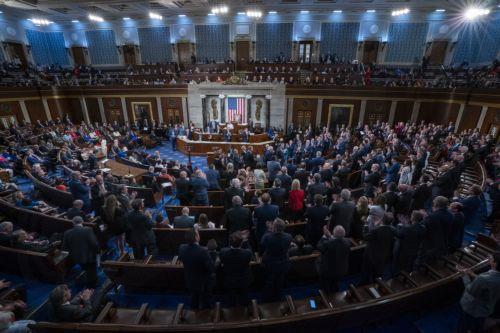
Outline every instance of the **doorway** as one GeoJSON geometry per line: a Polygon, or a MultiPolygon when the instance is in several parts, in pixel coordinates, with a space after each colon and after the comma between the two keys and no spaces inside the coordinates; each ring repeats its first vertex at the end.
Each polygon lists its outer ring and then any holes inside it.
{"type": "Polygon", "coordinates": [[[185,65],[190,63],[191,61],[191,56],[192,52],[191,51],[191,47],[190,43],[179,43],[177,44],[178,56],[179,64],[181,64],[185,65]]]}
{"type": "Polygon", "coordinates": [[[352,115],[354,107],[353,105],[331,104],[329,107],[328,120],[327,127],[330,131],[335,132],[343,126],[346,127],[350,126],[352,121],[352,115]]]}
{"type": "Polygon", "coordinates": [[[380,42],[378,41],[364,41],[363,44],[363,55],[362,60],[363,58],[363,64],[370,64],[375,63],[377,62],[379,47],[380,42]]]}
{"type": "Polygon", "coordinates": [[[237,70],[246,70],[247,64],[249,63],[250,53],[250,41],[246,40],[241,40],[243,41],[236,41],[235,45],[236,49],[236,60],[237,70]]]}
{"type": "Polygon", "coordinates": [[[313,125],[312,122],[312,111],[302,110],[300,110],[295,112],[295,116],[294,123],[295,128],[300,128],[304,129],[309,127],[309,125],[313,125]]]}
{"type": "Polygon", "coordinates": [[[300,63],[304,63],[308,64],[311,63],[312,54],[313,46],[313,42],[311,41],[300,41],[299,44],[299,59],[300,63]]]}
{"type": "Polygon", "coordinates": [[[124,64],[127,65],[135,65],[137,64],[136,55],[136,49],[135,45],[123,45],[124,64]]]}
{"type": "Polygon", "coordinates": [[[73,58],[74,64],[78,66],[81,65],[87,65],[85,54],[85,48],[83,47],[79,47],[73,46],[75,47],[71,47],[71,51],[73,58]]]}
{"type": "Polygon", "coordinates": [[[429,64],[434,65],[439,65],[443,64],[446,56],[446,52],[448,47],[448,41],[444,40],[439,41],[439,40],[432,42],[429,53],[428,52],[429,60],[429,64]]]}
{"type": "Polygon", "coordinates": [[[21,43],[13,42],[6,42],[5,44],[5,48],[11,60],[17,59],[20,63],[23,69],[27,68],[27,64],[28,64],[25,51],[23,46],[21,43]]]}

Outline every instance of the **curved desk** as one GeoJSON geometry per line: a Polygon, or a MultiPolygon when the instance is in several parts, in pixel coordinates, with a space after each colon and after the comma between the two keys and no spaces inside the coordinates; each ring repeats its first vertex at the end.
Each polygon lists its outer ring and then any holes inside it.
{"type": "Polygon", "coordinates": [[[177,149],[181,152],[185,154],[189,154],[189,150],[192,155],[204,155],[209,152],[213,152],[221,148],[224,153],[228,152],[231,147],[237,149],[241,152],[241,147],[246,146],[246,147],[251,146],[253,147],[254,153],[263,155],[266,146],[275,142],[273,141],[266,141],[258,143],[225,142],[203,141],[195,141],[189,140],[185,137],[177,137],[177,149]]]}

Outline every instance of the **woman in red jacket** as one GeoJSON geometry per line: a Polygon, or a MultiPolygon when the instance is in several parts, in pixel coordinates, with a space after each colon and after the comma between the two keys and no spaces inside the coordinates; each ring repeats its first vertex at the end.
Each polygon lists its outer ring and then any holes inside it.
{"type": "Polygon", "coordinates": [[[305,196],[304,192],[300,187],[300,182],[298,179],[294,179],[291,186],[291,191],[289,192],[288,209],[289,207],[291,221],[294,223],[301,221],[303,213],[304,201],[304,196],[305,196]]]}

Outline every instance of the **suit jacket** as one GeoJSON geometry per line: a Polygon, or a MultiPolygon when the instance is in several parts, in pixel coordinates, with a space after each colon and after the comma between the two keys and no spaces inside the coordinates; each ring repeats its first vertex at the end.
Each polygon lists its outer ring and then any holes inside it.
{"type": "Polygon", "coordinates": [[[454,188],[454,184],[455,184],[454,180],[452,177],[452,173],[450,170],[442,174],[437,177],[434,183],[438,188],[438,195],[440,195],[449,198],[453,195],[454,188]]]}
{"type": "Polygon", "coordinates": [[[341,201],[339,202],[335,202],[331,205],[330,210],[331,217],[329,227],[331,231],[335,226],[340,225],[344,227],[347,236],[350,234],[350,228],[354,215],[355,208],[356,208],[354,203],[350,201],[341,201]]]}
{"type": "Polygon", "coordinates": [[[373,172],[373,173],[366,175],[364,179],[364,189],[365,195],[369,197],[373,197],[375,188],[379,184],[380,180],[380,174],[377,172],[373,172]]]}
{"type": "Polygon", "coordinates": [[[208,203],[208,195],[207,191],[209,187],[209,184],[206,179],[204,179],[200,177],[193,177],[190,182],[191,185],[194,193],[194,198],[197,200],[202,201],[206,200],[208,203]]]}
{"type": "Polygon", "coordinates": [[[385,203],[387,207],[387,211],[389,212],[393,212],[398,201],[398,195],[394,192],[386,192],[382,194],[385,199],[385,203]]]}
{"type": "Polygon", "coordinates": [[[237,206],[230,209],[226,211],[226,227],[230,234],[236,231],[247,230],[251,229],[252,221],[252,215],[250,209],[241,206],[237,206]]]}
{"type": "Polygon", "coordinates": [[[426,233],[426,229],[423,223],[416,223],[409,225],[398,225],[396,232],[396,239],[394,247],[394,259],[396,272],[403,268],[409,271],[411,271],[426,233]]]}
{"type": "Polygon", "coordinates": [[[369,259],[373,265],[378,266],[384,266],[387,262],[391,256],[393,249],[394,240],[395,234],[395,229],[391,226],[381,225],[376,227],[364,235],[364,238],[367,244],[364,253],[365,257],[369,259]]]}
{"type": "Polygon", "coordinates": [[[465,223],[467,224],[471,223],[477,212],[481,204],[481,201],[478,196],[472,195],[465,198],[465,199],[461,201],[463,207],[462,210],[465,219],[465,223]]]}
{"type": "Polygon", "coordinates": [[[287,194],[287,190],[285,188],[281,187],[277,188],[273,187],[268,192],[271,197],[272,203],[276,204],[278,206],[283,206],[285,202],[287,194]]]}
{"type": "Polygon", "coordinates": [[[71,219],[76,216],[81,216],[79,217],[85,218],[86,216],[86,214],[80,209],[73,207],[69,209],[65,214],[68,219],[71,219]]]}
{"type": "Polygon", "coordinates": [[[214,190],[220,190],[220,183],[219,185],[220,176],[219,172],[215,170],[211,169],[210,169],[206,171],[206,177],[209,184],[209,189],[214,190]]]}
{"type": "Polygon", "coordinates": [[[215,273],[215,267],[213,262],[209,255],[208,250],[198,244],[182,244],[179,249],[179,258],[182,262],[184,266],[184,272],[186,287],[191,291],[205,291],[208,289],[208,285],[211,278],[211,275],[215,273]]]}
{"type": "Polygon", "coordinates": [[[307,229],[306,227],[309,244],[310,243],[315,246],[321,237],[323,233],[323,227],[326,223],[325,219],[327,218],[330,212],[329,208],[324,205],[319,206],[311,206],[306,209],[305,216],[308,220],[307,229]]]}
{"type": "Polygon", "coordinates": [[[74,264],[86,264],[95,263],[98,250],[98,242],[93,230],[87,227],[80,226],[76,226],[71,229],[66,231],[63,237],[62,250],[69,252],[69,257],[74,264]]]}
{"type": "Polygon", "coordinates": [[[176,189],[177,197],[183,196],[187,198],[189,196],[190,188],[190,182],[188,181],[190,180],[178,178],[180,179],[176,179],[176,185],[175,183],[176,189]]]}
{"type": "Polygon", "coordinates": [[[256,225],[257,241],[260,241],[262,237],[267,230],[266,221],[274,221],[279,215],[279,207],[275,205],[271,204],[264,204],[259,206],[254,209],[254,216],[256,225]]]}
{"type": "Polygon", "coordinates": [[[291,189],[292,179],[288,174],[282,174],[276,177],[281,180],[281,187],[289,191],[291,189]]]}
{"type": "Polygon", "coordinates": [[[431,257],[438,257],[446,254],[449,242],[449,236],[453,222],[453,215],[445,209],[440,209],[428,215],[424,220],[424,224],[426,227],[426,234],[423,245],[424,254],[431,257]]]}
{"type": "Polygon", "coordinates": [[[320,183],[314,183],[310,185],[307,187],[308,203],[312,204],[314,201],[314,195],[316,194],[325,195],[327,190],[325,185],[323,183],[319,182],[320,183]]]}
{"type": "Polygon", "coordinates": [[[269,180],[271,183],[274,182],[275,178],[276,178],[277,174],[281,169],[281,165],[276,161],[270,161],[268,162],[267,163],[267,167],[269,175],[269,180]]]}
{"type": "Polygon", "coordinates": [[[263,236],[260,245],[260,252],[263,256],[262,261],[265,265],[271,267],[275,269],[284,269],[288,267],[289,261],[288,251],[292,240],[292,236],[290,234],[282,232],[271,232],[273,233],[268,233],[263,236]]]}
{"type": "Polygon", "coordinates": [[[76,297],[67,304],[64,304],[60,306],[55,306],[49,302],[49,315],[50,321],[57,322],[92,322],[94,315],[94,310],[92,306],[90,301],[80,301],[79,297],[76,297]]]}
{"type": "Polygon", "coordinates": [[[88,206],[90,203],[90,189],[87,185],[82,183],[78,181],[73,180],[69,182],[69,187],[70,191],[73,196],[74,200],[82,200],[84,204],[84,206],[88,206]]]}
{"type": "Polygon", "coordinates": [[[133,210],[129,214],[127,218],[127,222],[131,230],[130,235],[133,241],[134,242],[139,245],[146,244],[150,244],[155,242],[155,236],[153,230],[152,232],[153,222],[145,214],[140,211],[133,210]]]}
{"type": "Polygon", "coordinates": [[[432,188],[426,184],[419,184],[415,189],[412,194],[412,200],[411,209],[414,210],[424,209],[425,204],[427,200],[431,197],[432,193],[432,188]]]}
{"type": "Polygon", "coordinates": [[[412,197],[413,196],[412,192],[408,190],[408,191],[399,194],[397,204],[396,202],[395,209],[395,213],[398,214],[410,215],[411,211],[412,197]]]}
{"type": "Polygon", "coordinates": [[[180,215],[182,216],[178,216],[174,217],[174,219],[173,224],[174,228],[192,228],[194,225],[194,219],[189,217],[190,216],[180,215]]]}
{"type": "Polygon", "coordinates": [[[320,276],[330,278],[339,278],[344,276],[348,273],[350,249],[350,242],[344,238],[335,238],[329,239],[322,237],[318,243],[317,248],[321,253],[319,271],[320,276]]]}
{"type": "Polygon", "coordinates": [[[231,208],[232,206],[232,200],[233,196],[240,196],[240,198],[244,201],[245,196],[244,193],[243,189],[239,188],[230,187],[224,190],[224,205],[226,210],[231,208]]]}
{"type": "Polygon", "coordinates": [[[453,214],[453,220],[451,230],[450,238],[450,242],[449,246],[452,251],[457,249],[461,247],[462,245],[464,234],[465,221],[466,221],[463,213],[461,212],[457,212],[459,213],[453,214]]]}
{"type": "Polygon", "coordinates": [[[224,284],[226,288],[237,288],[248,287],[252,279],[250,267],[250,262],[252,259],[252,252],[247,249],[226,247],[226,248],[221,249],[219,256],[221,262],[224,279],[224,284]]]}

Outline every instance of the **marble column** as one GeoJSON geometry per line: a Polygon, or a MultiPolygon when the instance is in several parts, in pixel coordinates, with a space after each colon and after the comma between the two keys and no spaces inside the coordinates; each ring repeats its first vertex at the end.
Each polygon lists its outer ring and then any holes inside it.
{"type": "Polygon", "coordinates": [[[391,103],[389,117],[388,123],[392,125],[394,123],[395,115],[397,107],[397,101],[392,100],[391,103]]]}
{"type": "Polygon", "coordinates": [[[80,97],[80,102],[81,108],[83,112],[83,115],[85,123],[90,124],[90,120],[88,112],[88,108],[84,97],[80,97]]]}
{"type": "Polygon", "coordinates": [[[123,116],[125,122],[129,122],[128,113],[127,107],[126,100],[124,97],[120,97],[121,101],[123,116]]]}
{"type": "Polygon", "coordinates": [[[106,118],[104,108],[103,101],[101,97],[99,97],[98,100],[98,105],[102,121],[102,123],[104,123],[106,122],[106,118]]]}
{"type": "Polygon", "coordinates": [[[455,134],[458,130],[458,128],[460,124],[461,120],[462,119],[465,107],[465,104],[461,103],[463,104],[460,104],[459,112],[455,123],[455,134]]]}
{"type": "Polygon", "coordinates": [[[46,98],[42,98],[42,102],[47,120],[52,120],[52,119],[49,107],[47,101],[47,99],[46,98]]]}
{"type": "Polygon", "coordinates": [[[19,100],[20,107],[23,115],[24,121],[28,123],[31,123],[29,115],[25,102],[25,100],[19,100]]]}
{"type": "Polygon", "coordinates": [[[157,110],[158,122],[158,123],[162,123],[163,121],[163,111],[161,102],[161,98],[160,97],[156,97],[157,110]]]}
{"type": "Polygon", "coordinates": [[[476,128],[481,129],[484,122],[485,117],[488,110],[488,106],[483,106],[481,110],[481,113],[479,118],[478,121],[476,128]]]}
{"type": "Polygon", "coordinates": [[[316,117],[316,127],[319,127],[321,123],[322,110],[323,102],[323,98],[318,98],[317,102],[316,117]]]}

